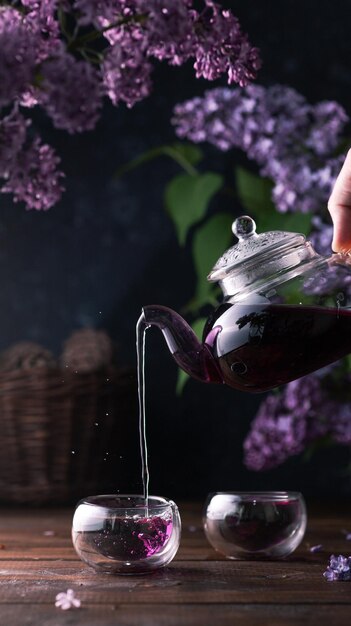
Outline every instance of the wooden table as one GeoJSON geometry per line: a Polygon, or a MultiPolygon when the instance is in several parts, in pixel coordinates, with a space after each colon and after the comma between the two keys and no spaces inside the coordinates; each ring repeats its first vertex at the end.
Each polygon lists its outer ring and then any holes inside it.
{"type": "Polygon", "coordinates": [[[349,625],[351,620],[351,583],[341,582],[327,583],[322,576],[331,553],[349,555],[351,551],[351,542],[346,540],[345,531],[351,531],[351,515],[335,514],[331,506],[328,514],[310,516],[307,533],[301,547],[286,560],[271,562],[242,562],[225,560],[215,553],[206,541],[201,526],[200,506],[187,504],[180,508],[183,522],[183,531],[181,547],[176,558],[170,566],[151,575],[126,577],[97,574],[78,559],[72,547],[70,536],[72,510],[58,510],[0,509],[0,626],[66,626],[70,625],[99,626],[188,626],[256,625],[279,626],[294,624],[313,624],[333,626],[349,625]],[[64,611],[54,606],[56,593],[73,588],[81,600],[81,609],[64,611]],[[311,554],[309,547],[318,544],[323,544],[323,551],[311,554]]]}

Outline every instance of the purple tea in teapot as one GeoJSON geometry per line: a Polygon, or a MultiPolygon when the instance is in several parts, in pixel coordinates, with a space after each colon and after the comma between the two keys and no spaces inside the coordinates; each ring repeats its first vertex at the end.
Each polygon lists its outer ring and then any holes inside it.
{"type": "Polygon", "coordinates": [[[296,379],[339,359],[351,351],[351,312],[330,308],[289,305],[270,305],[266,307],[241,304],[231,306],[220,317],[218,324],[223,325],[223,330],[229,327],[229,331],[221,338],[222,355],[218,357],[218,365],[222,375],[223,382],[238,389],[254,392],[261,392],[296,379]]]}

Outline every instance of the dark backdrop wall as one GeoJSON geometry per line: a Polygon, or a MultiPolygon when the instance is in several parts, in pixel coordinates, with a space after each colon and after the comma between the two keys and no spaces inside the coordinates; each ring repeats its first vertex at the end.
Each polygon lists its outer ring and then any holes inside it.
{"type": "MultiPolygon", "coordinates": [[[[22,339],[35,340],[58,352],[65,338],[75,329],[86,326],[105,328],[117,342],[120,364],[135,364],[135,324],[143,304],[158,302],[179,310],[192,294],[194,283],[189,249],[179,250],[173,227],[163,209],[162,195],[165,183],[177,170],[172,163],[160,160],[117,180],[112,177],[117,168],[145,150],[175,139],[169,120],[174,103],[203,92],[209,85],[204,81],[194,81],[192,68],[173,69],[159,65],[155,71],[155,88],[152,96],[132,109],[106,107],[95,132],[73,137],[53,130],[50,121],[39,115],[35,121],[42,135],[56,147],[63,160],[67,190],[60,204],[46,213],[27,212],[4,196],[0,197],[0,273],[1,295],[0,322],[0,349],[22,339]]],[[[161,334],[149,331],[147,341],[147,413],[152,491],[175,497],[204,497],[209,490],[242,489],[299,489],[309,494],[342,493],[349,490],[349,480],[340,472],[349,451],[336,449],[322,452],[306,463],[297,458],[276,471],[259,474],[248,472],[242,465],[242,443],[260,399],[219,387],[190,382],[181,398],[175,397],[176,367],[169,356],[161,334]]],[[[351,3],[346,0],[283,0],[250,0],[224,3],[238,15],[252,42],[261,49],[264,64],[258,80],[264,84],[280,82],[293,86],[313,102],[325,99],[337,99],[351,114],[351,3]]],[[[111,442],[111,454],[120,459],[111,477],[112,488],[129,485],[131,490],[140,489],[140,469],[135,410],[131,408],[129,446],[123,449],[119,441],[111,442]]],[[[230,173],[232,159],[208,148],[208,167],[230,173]]],[[[240,206],[232,207],[233,215],[240,213],[240,206]]]]}

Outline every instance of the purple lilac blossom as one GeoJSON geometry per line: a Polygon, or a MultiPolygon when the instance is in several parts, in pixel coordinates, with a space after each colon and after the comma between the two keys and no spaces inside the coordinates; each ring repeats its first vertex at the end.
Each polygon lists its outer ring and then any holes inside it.
{"type": "Polygon", "coordinates": [[[65,130],[71,133],[81,132],[93,129],[100,115],[100,110],[102,106],[102,90],[98,71],[87,62],[77,60],[69,53],[63,51],[58,56],[47,60],[42,67],[42,78],[40,102],[51,118],[56,128],[65,130]]]}
{"type": "Polygon", "coordinates": [[[319,552],[323,550],[323,545],[321,544],[316,544],[318,545],[311,546],[309,550],[312,554],[313,553],[319,552]]]}
{"type": "Polygon", "coordinates": [[[332,401],[322,387],[322,383],[318,376],[310,375],[287,384],[281,393],[269,395],[262,403],[256,416],[251,425],[251,429],[244,443],[244,462],[249,469],[258,471],[270,469],[281,464],[290,457],[301,453],[308,444],[316,439],[327,435],[329,431],[329,418],[335,411],[336,402],[332,401]]]}
{"type": "Polygon", "coordinates": [[[328,263],[323,267],[320,268],[317,274],[313,273],[304,281],[303,290],[307,295],[326,297],[333,300],[335,306],[350,307],[351,303],[351,276],[349,266],[346,257],[342,259],[342,263],[338,262],[339,256],[331,257],[332,250],[331,246],[333,234],[333,226],[329,224],[325,224],[319,216],[312,217],[312,226],[313,230],[309,236],[309,240],[316,252],[325,257],[329,257],[328,263]]]}
{"type": "Polygon", "coordinates": [[[133,34],[124,37],[121,43],[117,43],[113,46],[111,46],[105,58],[102,69],[103,77],[103,82],[106,93],[109,97],[114,105],[117,105],[120,101],[124,101],[128,107],[132,107],[136,102],[148,96],[151,90],[151,78],[152,66],[143,53],[142,49],[136,45],[133,46],[133,34]]]}
{"type": "Polygon", "coordinates": [[[196,143],[206,141],[225,151],[234,148],[243,149],[250,160],[257,162],[261,176],[270,178],[274,183],[272,195],[278,211],[318,212],[326,203],[344,158],[333,156],[348,118],[343,108],[335,102],[323,102],[311,106],[300,93],[289,87],[278,85],[267,88],[255,85],[250,85],[244,89],[219,88],[207,91],[203,97],[198,97],[177,105],[174,110],[173,123],[180,138],[186,138],[196,143]]]}
{"type": "Polygon", "coordinates": [[[180,65],[191,57],[195,59],[194,66],[197,76],[211,81],[226,73],[229,84],[235,82],[242,86],[254,79],[261,64],[258,50],[249,43],[247,35],[241,31],[240,24],[230,11],[222,9],[219,4],[210,0],[204,0],[202,10],[198,11],[193,8],[193,0],[108,0],[107,2],[87,0],[75,0],[74,7],[78,13],[78,22],[82,25],[93,23],[96,28],[103,30],[105,36],[111,45],[123,41],[123,35],[131,31],[147,41],[145,56],[151,56],[174,65],[180,65]]]}
{"type": "Polygon", "coordinates": [[[108,0],[108,2],[96,3],[96,11],[93,20],[94,25],[101,33],[107,41],[112,46],[118,42],[121,42],[126,34],[133,34],[135,42],[138,39],[146,41],[146,38],[143,26],[145,26],[146,19],[146,15],[141,15],[137,5],[137,0],[108,0]],[[100,9],[97,8],[100,3],[100,9]]]}
{"type": "Polygon", "coordinates": [[[30,85],[27,90],[22,93],[19,99],[19,104],[23,107],[28,108],[32,108],[39,104],[41,97],[41,90],[33,85],[30,85]]]}
{"type": "Polygon", "coordinates": [[[18,111],[0,120],[0,176],[5,182],[1,191],[14,193],[16,201],[23,199],[29,208],[48,208],[62,191],[60,181],[62,174],[55,169],[58,161],[52,149],[37,139],[28,147],[25,130],[28,124],[19,112],[18,107],[32,108],[41,105],[51,118],[55,127],[73,133],[93,129],[100,116],[103,96],[107,95],[116,105],[123,100],[129,107],[149,95],[151,88],[151,57],[178,65],[192,57],[195,61],[197,75],[211,80],[226,72],[229,81],[245,84],[254,77],[260,64],[258,51],[250,45],[236,18],[211,0],[202,0],[201,11],[193,9],[193,0],[15,0],[7,5],[0,4],[0,108],[11,105],[18,111]],[[44,181],[44,159],[47,158],[47,186],[44,181]],[[34,176],[31,185],[28,172],[34,176]],[[44,186],[41,194],[39,187],[41,181],[44,186]],[[33,158],[33,165],[29,164],[30,154],[33,158]],[[7,138],[12,127],[13,137],[7,138]]]}
{"type": "Polygon", "coordinates": [[[326,164],[316,163],[314,157],[307,154],[295,157],[286,157],[285,162],[269,162],[261,171],[262,175],[271,178],[275,183],[272,193],[272,198],[279,212],[298,211],[303,213],[316,212],[322,209],[326,204],[337,176],[344,160],[343,156],[330,158],[326,164]]]}
{"type": "Polygon", "coordinates": [[[334,412],[331,413],[329,419],[329,429],[333,439],[336,442],[345,445],[351,445],[351,405],[348,403],[341,403],[336,406],[334,412]]]}
{"type": "Polygon", "coordinates": [[[139,0],[139,11],[147,16],[145,27],[146,35],[148,43],[148,50],[147,54],[160,60],[167,60],[170,65],[179,65],[188,60],[190,56],[194,56],[196,48],[196,38],[194,30],[194,21],[196,13],[190,10],[190,4],[189,0],[139,0]]]}
{"type": "Polygon", "coordinates": [[[11,103],[14,98],[18,97],[33,79],[36,57],[37,38],[31,30],[20,12],[13,8],[5,8],[0,6],[0,108],[11,103]]]}
{"type": "Polygon", "coordinates": [[[0,192],[5,193],[13,193],[15,201],[24,201],[28,209],[44,210],[49,208],[59,200],[63,189],[60,183],[63,174],[56,169],[60,161],[50,146],[42,145],[38,137],[28,147],[27,138],[27,130],[31,122],[20,113],[16,105],[9,114],[0,120],[0,176],[4,182],[0,192]]]}
{"type": "Polygon", "coordinates": [[[36,61],[40,62],[55,52],[60,40],[60,26],[57,17],[57,12],[59,0],[21,0],[23,5],[28,11],[25,20],[28,25],[37,38],[36,61]]]}
{"type": "Polygon", "coordinates": [[[67,589],[66,593],[65,591],[57,594],[55,600],[55,607],[60,608],[63,610],[78,609],[81,607],[81,601],[72,589],[67,589]]]}
{"type": "Polygon", "coordinates": [[[327,372],[324,368],[320,371],[287,384],[280,393],[269,395],[262,403],[256,416],[251,425],[251,429],[244,443],[244,462],[249,469],[258,471],[270,469],[279,465],[290,457],[301,453],[307,445],[321,437],[329,436],[336,444],[351,445],[351,408],[349,403],[341,402],[333,399],[323,388],[323,376],[327,372]]]}
{"type": "Polygon", "coordinates": [[[335,306],[350,306],[351,302],[351,274],[348,266],[339,264],[332,259],[325,267],[320,268],[317,275],[313,273],[304,281],[303,288],[304,293],[310,296],[317,296],[326,297],[330,300],[332,298],[335,306]]]}
{"type": "Polygon", "coordinates": [[[79,25],[84,26],[92,24],[97,28],[100,28],[116,22],[122,16],[133,14],[135,13],[136,5],[136,1],[130,0],[75,0],[73,6],[77,14],[77,21],[79,25]]]}
{"type": "Polygon", "coordinates": [[[333,226],[330,224],[325,224],[319,216],[315,215],[312,219],[312,231],[308,238],[317,253],[323,256],[330,256],[332,249],[331,247],[333,234],[333,226]]]}
{"type": "Polygon", "coordinates": [[[258,50],[250,46],[246,35],[242,33],[239,22],[230,11],[222,9],[217,3],[210,0],[205,0],[205,8],[196,21],[196,29],[198,33],[195,56],[196,60],[194,65],[197,77],[203,77],[209,80],[215,80],[226,72],[228,76],[228,84],[235,82],[242,86],[247,85],[255,76],[261,65],[258,50]]]}
{"type": "Polygon", "coordinates": [[[2,193],[13,193],[15,202],[20,201],[25,203],[28,209],[45,210],[50,208],[57,203],[61,196],[63,189],[61,185],[62,172],[57,169],[60,162],[59,158],[55,153],[52,147],[41,143],[39,137],[35,138],[30,146],[20,151],[13,165],[6,181],[1,190],[2,193]]]}
{"type": "Polygon", "coordinates": [[[25,143],[27,130],[30,122],[24,118],[18,110],[18,107],[14,107],[10,114],[1,119],[0,120],[0,177],[5,178],[9,176],[12,166],[16,160],[17,156],[22,149],[25,143]]]}
{"type": "Polygon", "coordinates": [[[328,564],[327,569],[323,574],[323,575],[328,582],[335,581],[351,581],[351,557],[345,557],[341,555],[337,557],[333,555],[330,558],[329,566],[328,564]]]}
{"type": "Polygon", "coordinates": [[[319,102],[313,107],[314,113],[314,121],[310,131],[309,136],[306,142],[307,147],[312,149],[315,153],[321,156],[327,156],[334,151],[337,146],[336,138],[340,137],[345,125],[345,122],[348,121],[344,111],[338,103],[331,101],[319,102]]]}

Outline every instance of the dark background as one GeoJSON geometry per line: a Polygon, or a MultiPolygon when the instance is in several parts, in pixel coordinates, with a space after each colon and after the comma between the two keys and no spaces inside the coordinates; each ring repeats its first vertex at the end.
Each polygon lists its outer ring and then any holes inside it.
{"type": "MultiPolygon", "coordinates": [[[[37,115],[35,123],[42,136],[55,146],[62,158],[67,190],[60,204],[46,213],[27,212],[3,195],[0,199],[0,278],[1,292],[0,325],[0,349],[22,339],[29,339],[43,344],[58,354],[64,341],[73,330],[86,326],[106,329],[117,342],[120,365],[135,365],[135,327],[142,305],[152,303],[167,305],[179,311],[192,294],[195,285],[189,246],[182,251],[178,246],[174,230],[164,210],[162,197],[165,184],[179,170],[173,163],[161,159],[145,166],[119,180],[112,178],[116,169],[144,151],[175,139],[169,120],[175,103],[201,93],[212,84],[195,80],[192,67],[176,69],[160,64],[154,70],[154,94],[131,110],[107,106],[94,132],[71,137],[64,133],[54,131],[48,119],[37,115]]],[[[295,489],[317,496],[350,493],[350,481],[343,469],[348,460],[349,450],[338,448],[321,451],[309,461],[294,459],[275,471],[259,474],[247,471],[242,465],[242,442],[262,397],[253,397],[220,387],[189,382],[181,399],[175,396],[177,369],[169,355],[161,334],[154,330],[147,334],[147,418],[152,492],[171,497],[204,497],[207,491],[233,489],[295,489]]],[[[327,99],[337,99],[351,115],[351,3],[345,0],[283,0],[223,2],[238,16],[252,43],[260,48],[264,65],[257,80],[263,84],[285,83],[299,90],[312,102],[327,99]]],[[[140,489],[140,468],[137,431],[130,428],[133,441],[124,449],[118,440],[111,442],[111,457],[119,460],[111,476],[111,488],[129,485],[131,490],[140,489]]],[[[208,147],[206,166],[231,175],[233,158],[208,147]]],[[[130,424],[137,425],[137,414],[131,407],[130,424]]],[[[233,216],[240,213],[240,205],[232,206],[233,216]]],[[[216,206],[225,201],[218,196],[216,206]]]]}

